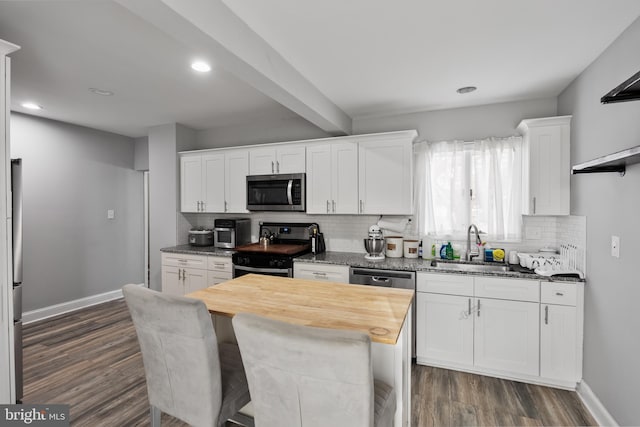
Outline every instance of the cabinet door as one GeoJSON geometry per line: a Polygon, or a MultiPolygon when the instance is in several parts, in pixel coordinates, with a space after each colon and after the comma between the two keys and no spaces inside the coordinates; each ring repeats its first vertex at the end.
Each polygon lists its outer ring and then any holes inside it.
{"type": "Polygon", "coordinates": [[[180,158],[181,194],[181,212],[200,212],[200,203],[203,199],[202,155],[185,155],[180,158]]]}
{"type": "Polygon", "coordinates": [[[303,145],[294,145],[292,146],[284,146],[278,147],[276,155],[276,173],[304,173],[306,169],[306,147],[303,145]]]}
{"type": "Polygon", "coordinates": [[[358,147],[356,142],[346,142],[332,143],[331,158],[331,176],[332,196],[331,203],[332,213],[341,214],[358,214],[358,147]]]}
{"type": "Polygon", "coordinates": [[[400,140],[359,142],[359,212],[366,214],[387,214],[408,215],[412,213],[412,146],[410,140],[404,139],[400,140]]]}
{"type": "Polygon", "coordinates": [[[506,372],[530,375],[539,375],[539,304],[531,302],[512,301],[482,298],[476,298],[476,310],[474,338],[474,363],[477,367],[506,372]]]}
{"type": "Polygon", "coordinates": [[[205,212],[224,212],[225,190],[225,157],[223,153],[218,153],[214,154],[207,154],[202,156],[204,197],[203,199],[205,212]]]}
{"type": "Polygon", "coordinates": [[[524,120],[517,128],[524,133],[525,140],[524,165],[525,194],[524,201],[524,213],[531,215],[568,215],[570,211],[570,178],[571,174],[570,157],[570,116],[560,116],[547,118],[524,120]]]}
{"type": "Polygon", "coordinates": [[[162,292],[171,295],[176,295],[180,296],[184,295],[184,283],[182,279],[182,268],[178,267],[170,266],[162,266],[162,292]]]}
{"type": "Polygon", "coordinates": [[[276,173],[276,148],[252,148],[250,151],[250,156],[249,169],[251,175],[257,175],[272,174],[276,173]]]}
{"type": "Polygon", "coordinates": [[[417,292],[416,297],[417,322],[416,327],[416,357],[420,359],[472,366],[473,362],[473,313],[469,314],[473,299],[469,297],[425,293],[417,292]]]}
{"type": "Polygon", "coordinates": [[[248,150],[234,150],[226,152],[225,157],[225,193],[226,209],[222,212],[237,213],[244,213],[248,212],[246,208],[246,179],[249,169],[249,154],[248,150]]]}
{"type": "Polygon", "coordinates": [[[543,304],[541,310],[540,352],[541,356],[540,365],[540,373],[541,377],[570,381],[580,381],[580,376],[577,370],[577,316],[576,307],[555,305],[543,304]]]}
{"type": "Polygon", "coordinates": [[[331,189],[332,184],[331,173],[331,148],[330,144],[315,144],[307,148],[307,182],[307,214],[327,214],[332,212],[332,207],[331,202],[332,198],[331,189]]]}
{"type": "Polygon", "coordinates": [[[184,289],[185,294],[198,290],[203,289],[207,287],[207,271],[198,269],[183,269],[184,278],[183,279],[185,284],[184,289]]]}

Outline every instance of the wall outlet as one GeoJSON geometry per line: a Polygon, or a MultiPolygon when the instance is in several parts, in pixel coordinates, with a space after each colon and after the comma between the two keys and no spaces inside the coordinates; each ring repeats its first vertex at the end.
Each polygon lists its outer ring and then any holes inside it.
{"type": "Polygon", "coordinates": [[[611,256],[614,257],[619,258],[620,256],[620,238],[621,237],[612,235],[611,238],[611,256]]]}
{"type": "Polygon", "coordinates": [[[114,219],[115,217],[115,211],[113,209],[109,209],[107,212],[107,219],[114,219]]]}

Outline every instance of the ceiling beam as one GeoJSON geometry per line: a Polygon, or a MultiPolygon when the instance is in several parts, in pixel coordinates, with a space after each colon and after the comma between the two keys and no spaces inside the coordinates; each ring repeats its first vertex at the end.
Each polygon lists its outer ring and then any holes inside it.
{"type": "Polygon", "coordinates": [[[352,133],[352,119],[313,85],[220,0],[115,0],[120,4],[146,21],[154,25],[196,51],[214,58],[215,66],[221,66],[235,76],[331,135],[347,135],[352,133]]]}

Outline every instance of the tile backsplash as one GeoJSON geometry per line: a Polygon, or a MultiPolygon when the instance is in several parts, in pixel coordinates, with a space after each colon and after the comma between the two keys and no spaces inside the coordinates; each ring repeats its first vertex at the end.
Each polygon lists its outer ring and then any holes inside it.
{"type": "MultiPolygon", "coordinates": [[[[252,219],[252,241],[258,241],[259,221],[270,222],[300,222],[317,223],[324,234],[327,250],[331,251],[364,253],[363,240],[367,235],[369,226],[378,222],[381,216],[349,215],[309,215],[302,213],[282,212],[261,212],[249,214],[178,214],[178,242],[182,244],[187,243],[187,235],[190,228],[200,226],[213,229],[214,218],[248,217],[252,219]]],[[[523,239],[519,242],[501,242],[493,244],[494,247],[501,247],[508,251],[513,250],[534,252],[543,247],[551,247],[558,248],[560,244],[565,243],[573,244],[581,248],[586,247],[586,218],[581,216],[523,216],[523,239]]],[[[412,236],[410,223],[404,237],[412,236]]],[[[451,243],[457,243],[464,247],[467,242],[460,241],[451,243]]]]}

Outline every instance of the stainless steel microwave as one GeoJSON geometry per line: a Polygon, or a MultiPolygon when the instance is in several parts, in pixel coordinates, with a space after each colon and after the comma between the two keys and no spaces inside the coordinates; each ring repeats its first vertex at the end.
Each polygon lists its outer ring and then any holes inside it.
{"type": "Polygon", "coordinates": [[[302,212],[306,211],[306,174],[302,173],[295,174],[257,175],[247,176],[247,209],[251,211],[293,211],[302,212]]]}

